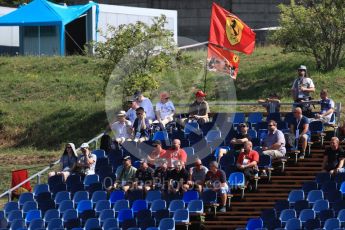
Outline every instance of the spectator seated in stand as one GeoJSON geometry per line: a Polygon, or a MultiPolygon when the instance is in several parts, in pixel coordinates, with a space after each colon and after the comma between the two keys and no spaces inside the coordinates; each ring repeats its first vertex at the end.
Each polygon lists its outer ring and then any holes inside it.
{"type": "MultiPolygon", "coordinates": [[[[248,128],[249,129],[246,123],[242,123],[238,126],[240,130],[237,132],[235,137],[231,139],[230,144],[230,145],[234,151],[242,151],[245,142],[250,141],[251,141],[251,138],[248,132],[248,128]]],[[[227,150],[222,148],[220,148],[219,153],[219,160],[223,155],[227,153],[227,150]]]]}
{"type": "Polygon", "coordinates": [[[149,136],[150,124],[149,120],[146,116],[144,109],[141,107],[140,107],[136,109],[136,113],[137,117],[134,122],[132,129],[132,137],[135,142],[137,142],[141,143],[141,142],[149,140],[149,136]]]}
{"type": "Polygon", "coordinates": [[[246,180],[246,184],[248,187],[250,191],[251,189],[250,180],[258,173],[259,153],[256,151],[252,149],[252,143],[251,141],[247,141],[244,145],[244,149],[240,154],[237,160],[237,164],[236,165],[238,170],[244,173],[246,180]]]}
{"type": "Polygon", "coordinates": [[[194,187],[194,189],[201,193],[202,191],[203,186],[208,169],[203,164],[202,166],[202,161],[198,158],[197,158],[194,163],[194,167],[190,168],[190,175],[188,183],[190,186],[194,187]]]}
{"type": "Polygon", "coordinates": [[[138,91],[133,95],[133,96],[137,103],[138,103],[139,107],[142,107],[145,112],[146,116],[146,117],[150,122],[150,123],[155,120],[155,115],[153,106],[151,100],[143,95],[142,92],[138,91]]]}
{"type": "Polygon", "coordinates": [[[322,100],[318,101],[321,107],[321,109],[319,113],[315,114],[315,118],[310,119],[310,122],[315,121],[321,121],[322,123],[326,123],[326,124],[330,122],[333,114],[334,112],[335,104],[333,100],[329,98],[328,97],[328,92],[326,89],[322,89],[320,93],[320,97],[321,99],[322,100]]]}
{"type": "Polygon", "coordinates": [[[77,160],[76,167],[74,167],[73,172],[76,172],[77,174],[86,175],[91,175],[95,174],[95,169],[97,158],[97,156],[90,151],[88,143],[83,143],[80,147],[82,153],[79,155],[77,160]]]}
{"type": "Polygon", "coordinates": [[[109,126],[107,130],[111,130],[114,132],[115,136],[115,142],[120,145],[127,140],[128,140],[131,138],[132,128],[131,130],[132,124],[129,120],[126,120],[126,112],[124,111],[120,111],[117,115],[117,121],[113,123],[109,126]]]}
{"type": "Polygon", "coordinates": [[[140,189],[146,191],[148,191],[152,189],[153,183],[153,178],[154,170],[150,167],[148,165],[147,161],[143,159],[140,162],[140,166],[136,171],[135,175],[135,179],[134,188],[136,189],[140,189]]]}
{"type": "Polygon", "coordinates": [[[169,171],[167,166],[167,162],[165,159],[161,159],[155,163],[157,163],[157,166],[154,172],[154,185],[155,189],[159,189],[162,190],[167,191],[167,185],[169,178],[169,171]]]}
{"type": "Polygon", "coordinates": [[[280,111],[280,97],[275,93],[271,93],[268,98],[264,99],[259,99],[258,102],[260,104],[265,108],[266,108],[267,114],[274,113],[279,113],[280,111]]]}
{"type": "MultiPolygon", "coordinates": [[[[262,146],[263,154],[271,156],[272,159],[278,159],[284,157],[286,152],[285,143],[285,138],[283,132],[277,129],[277,125],[276,121],[272,120],[271,119],[268,123],[268,133],[265,138],[263,142],[263,148],[262,146]]],[[[266,176],[266,172],[264,169],[262,172],[262,176],[266,176]]]]}
{"type": "Polygon", "coordinates": [[[307,146],[308,142],[309,122],[308,118],[303,115],[302,114],[302,110],[300,107],[296,107],[293,112],[294,119],[293,117],[292,122],[290,125],[290,135],[292,135],[295,137],[296,141],[300,142],[302,146],[299,158],[304,159],[307,146]]]}
{"type": "Polygon", "coordinates": [[[78,157],[76,152],[75,145],[72,143],[68,143],[65,147],[63,154],[60,159],[60,164],[61,166],[60,171],[56,172],[49,172],[48,177],[51,177],[55,175],[63,175],[64,180],[65,182],[67,178],[72,172],[76,165],[78,157]]]}
{"type": "Polygon", "coordinates": [[[174,169],[168,172],[169,186],[169,190],[168,188],[169,193],[179,193],[186,192],[189,188],[188,181],[189,177],[189,173],[188,172],[185,168],[184,164],[180,160],[176,160],[175,162],[174,160],[174,169]]]}
{"type": "Polygon", "coordinates": [[[345,172],[344,168],[345,154],[344,150],[342,148],[339,144],[339,140],[336,136],[331,138],[330,146],[331,147],[327,148],[324,154],[323,163],[323,171],[329,172],[331,174],[341,173],[345,172]]]}
{"type": "Polygon", "coordinates": [[[226,175],[224,171],[220,169],[218,164],[216,161],[212,161],[209,165],[209,170],[206,174],[205,178],[204,189],[205,191],[210,190],[216,191],[220,197],[220,201],[219,212],[226,212],[226,207],[227,195],[229,191],[229,187],[228,187],[226,179],[226,175]]]}
{"type": "Polygon", "coordinates": [[[189,107],[189,116],[187,120],[185,120],[185,124],[187,122],[191,122],[195,121],[199,123],[201,125],[207,122],[209,122],[209,115],[208,115],[210,112],[209,106],[205,98],[208,95],[201,90],[198,90],[196,94],[195,93],[196,99],[189,107]]]}
{"type": "Polygon", "coordinates": [[[116,189],[120,187],[126,192],[131,188],[135,179],[137,169],[131,165],[131,157],[129,156],[125,156],[123,159],[123,164],[119,166],[116,170],[116,181],[114,185],[115,190],[116,189]]]}
{"type": "Polygon", "coordinates": [[[157,165],[157,161],[161,158],[160,157],[166,154],[166,149],[165,151],[162,147],[162,144],[160,140],[155,140],[152,145],[155,148],[151,151],[152,152],[148,154],[147,159],[148,164],[150,167],[154,167],[157,165]]]}
{"type": "Polygon", "coordinates": [[[165,152],[160,155],[160,158],[162,158],[166,159],[168,164],[168,168],[172,168],[174,166],[174,162],[178,160],[179,161],[185,166],[187,161],[187,154],[181,147],[181,141],[178,139],[174,139],[172,143],[172,147],[165,152]]]}
{"type": "Polygon", "coordinates": [[[173,121],[174,111],[175,113],[175,108],[173,103],[170,99],[169,101],[170,95],[166,92],[162,92],[160,95],[160,100],[156,105],[156,114],[157,120],[152,123],[159,123],[161,127],[161,129],[165,129],[165,127],[169,122],[173,121]]]}

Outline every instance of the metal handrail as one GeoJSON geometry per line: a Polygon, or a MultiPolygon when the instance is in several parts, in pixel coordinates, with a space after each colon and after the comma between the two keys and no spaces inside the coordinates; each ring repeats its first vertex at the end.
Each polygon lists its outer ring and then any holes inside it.
{"type": "MultiPolygon", "coordinates": [[[[1,198],[7,195],[8,195],[8,201],[12,200],[11,199],[11,193],[15,190],[36,177],[37,177],[37,182],[40,183],[40,179],[41,175],[60,162],[60,160],[58,160],[46,167],[44,169],[37,173],[31,176],[27,179],[14,187],[1,194],[0,197],[1,198]]],[[[221,106],[228,105],[240,105],[238,106],[245,105],[261,105],[260,103],[256,102],[243,102],[229,101],[227,102],[209,102],[209,105],[223,105],[221,106]]],[[[336,103],[335,104],[336,109],[335,107],[337,119],[338,122],[340,120],[341,104],[340,102],[336,103]]],[[[105,134],[103,132],[87,142],[89,144],[95,142],[97,147],[98,140],[105,134]]],[[[176,104],[175,107],[184,107],[190,105],[188,104],[176,104]]],[[[294,103],[281,102],[280,105],[294,105],[294,103]]],[[[303,102],[306,103],[317,104],[317,101],[312,101],[310,102],[303,102]]],[[[76,151],[77,151],[81,150],[80,149],[79,147],[76,151]]]]}
{"type": "MultiPolygon", "coordinates": [[[[56,165],[60,162],[60,159],[52,163],[48,166],[46,167],[42,170],[31,176],[25,180],[14,187],[6,191],[0,195],[0,199],[7,195],[8,195],[8,201],[11,201],[11,193],[26,183],[37,177],[37,182],[39,185],[41,175],[56,165]]],[[[94,142],[95,142],[97,147],[98,141],[101,137],[102,137],[104,133],[101,133],[86,143],[90,144],[94,142]]],[[[75,150],[80,152],[80,148],[79,148],[75,150]]]]}

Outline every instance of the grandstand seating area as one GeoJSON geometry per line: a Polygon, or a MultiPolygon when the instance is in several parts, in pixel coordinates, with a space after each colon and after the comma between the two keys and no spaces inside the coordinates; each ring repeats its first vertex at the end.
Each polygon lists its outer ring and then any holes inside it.
{"type": "Polygon", "coordinates": [[[270,175],[266,178],[254,177],[259,186],[253,191],[246,191],[243,173],[236,172],[236,155],[227,154],[219,161],[221,169],[225,171],[231,190],[229,197],[228,211],[224,213],[213,212],[217,202],[217,194],[210,190],[199,193],[195,191],[189,191],[182,194],[173,196],[157,190],[153,190],[146,193],[140,190],[131,190],[126,194],[120,190],[109,192],[105,190],[116,179],[114,173],[125,155],[131,155],[133,166],[138,167],[138,159],[145,156],[152,150],[150,145],[153,140],[161,140],[165,148],[169,147],[172,139],[179,138],[188,156],[188,163],[192,163],[194,158],[199,156],[206,167],[210,161],[218,160],[218,146],[229,148],[228,144],[237,131],[238,123],[248,122],[254,147],[259,147],[267,131],[267,120],[277,120],[279,129],[286,132],[291,121],[292,114],[269,114],[265,119],[262,113],[250,113],[247,118],[243,112],[234,114],[215,114],[211,123],[200,126],[194,123],[166,131],[153,132],[151,140],[140,144],[126,141],[120,150],[106,153],[102,150],[94,150],[97,157],[96,174],[82,178],[78,175],[70,175],[65,183],[61,175],[50,177],[47,184],[36,185],[32,193],[22,193],[17,201],[8,202],[0,213],[0,223],[3,229],[85,229],[176,229],[198,229],[235,229],[241,227],[245,229],[338,229],[345,225],[345,202],[342,197],[345,192],[345,174],[339,174],[333,178],[327,173],[320,173],[324,147],[329,143],[318,134],[325,132],[323,125],[316,125],[310,131],[310,135],[315,137],[318,142],[312,143],[310,156],[298,162],[295,153],[290,149],[291,156],[284,159],[283,166],[281,161],[273,162],[269,156],[260,155],[259,169],[268,169],[270,175]],[[130,149],[136,149],[138,153],[132,156],[130,149]]]}

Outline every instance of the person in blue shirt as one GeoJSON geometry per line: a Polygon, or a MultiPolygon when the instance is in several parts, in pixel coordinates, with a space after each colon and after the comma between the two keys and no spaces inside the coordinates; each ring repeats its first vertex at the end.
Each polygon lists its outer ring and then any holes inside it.
{"type": "Polygon", "coordinates": [[[328,97],[328,92],[326,89],[322,89],[320,93],[320,97],[321,99],[319,102],[321,109],[319,113],[315,114],[315,118],[310,120],[313,121],[318,120],[324,123],[329,123],[331,119],[334,112],[335,104],[333,100],[329,98],[328,97]]]}

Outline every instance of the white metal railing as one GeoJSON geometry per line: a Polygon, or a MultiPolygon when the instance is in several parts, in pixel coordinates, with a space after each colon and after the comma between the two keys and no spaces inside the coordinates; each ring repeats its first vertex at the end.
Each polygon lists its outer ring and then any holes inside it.
{"type": "MultiPolygon", "coordinates": [[[[0,198],[2,198],[6,196],[7,194],[8,198],[8,201],[11,201],[11,196],[12,192],[20,187],[26,183],[36,178],[37,178],[37,182],[38,184],[40,183],[40,179],[43,173],[47,172],[49,169],[53,167],[60,162],[60,159],[56,161],[45,167],[45,168],[31,176],[27,179],[20,183],[14,187],[6,191],[0,195],[0,198]]],[[[96,147],[97,147],[99,139],[103,136],[103,132],[87,142],[89,144],[93,144],[94,142],[96,147]]],[[[79,151],[81,149],[79,148],[75,151],[79,151]]]]}

